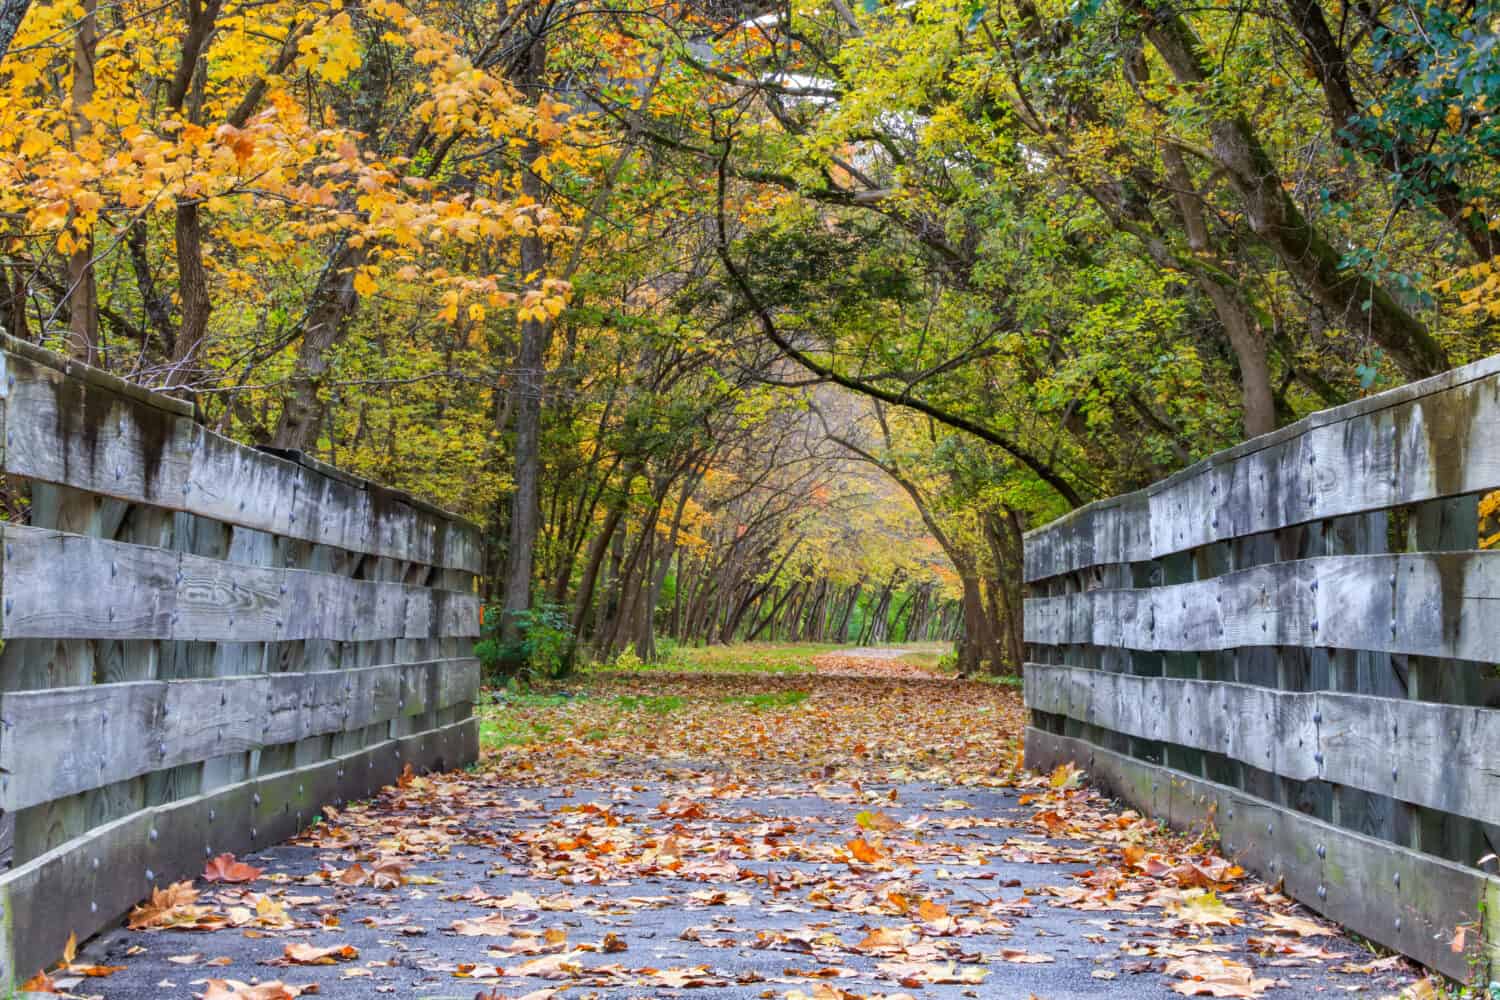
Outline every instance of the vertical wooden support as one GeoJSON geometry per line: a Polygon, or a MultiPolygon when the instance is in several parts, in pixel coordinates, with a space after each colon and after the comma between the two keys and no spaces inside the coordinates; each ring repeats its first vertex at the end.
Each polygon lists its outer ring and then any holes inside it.
{"type": "MultiPolygon", "coordinates": [[[[1328,688],[1332,690],[1378,695],[1384,697],[1404,697],[1406,692],[1394,671],[1390,654],[1382,651],[1341,649],[1328,651],[1328,688]]],[[[1396,840],[1398,817],[1404,823],[1404,814],[1399,813],[1391,796],[1340,786],[1333,790],[1331,816],[1338,825],[1384,840],[1396,840]]],[[[1384,510],[1328,520],[1323,526],[1324,552],[1328,555],[1367,555],[1384,553],[1388,546],[1388,517],[1384,510]]]]}

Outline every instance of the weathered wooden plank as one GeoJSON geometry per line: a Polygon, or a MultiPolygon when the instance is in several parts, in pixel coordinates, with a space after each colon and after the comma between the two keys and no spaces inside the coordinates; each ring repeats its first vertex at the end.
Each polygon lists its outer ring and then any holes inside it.
{"type": "Polygon", "coordinates": [[[6,993],[33,972],[58,960],[70,932],[81,940],[114,922],[153,888],[201,872],[204,858],[225,851],[242,853],[267,847],[304,828],[323,805],[367,796],[393,781],[408,762],[418,771],[458,767],[477,759],[477,721],[470,718],[439,730],[388,741],[357,752],[290,771],[256,778],[164,805],[147,808],[86,833],[13,870],[0,875],[0,993],[6,993]],[[44,911],[49,919],[35,919],[44,911]]]}
{"type": "Polygon", "coordinates": [[[171,767],[327,734],[355,730],[404,715],[476,701],[479,687],[479,666],[474,659],[454,659],[311,673],[242,676],[200,680],[133,682],[0,694],[0,717],[9,723],[0,742],[0,809],[12,811],[171,767]]]}
{"type": "Polygon", "coordinates": [[[242,445],[196,424],[181,402],[152,394],[107,375],[34,349],[20,351],[8,339],[0,356],[5,376],[5,472],[25,478],[61,484],[125,501],[150,504],[284,536],[475,573],[481,569],[478,529],[411,497],[331,471],[308,460],[291,460],[242,445]]]}
{"type": "Polygon", "coordinates": [[[1026,705],[1036,710],[1067,717],[1131,736],[1211,751],[1295,781],[1320,780],[1487,822],[1500,824],[1500,774],[1493,765],[1500,757],[1500,711],[1478,707],[1443,704],[1336,691],[1288,692],[1250,685],[1127,675],[1069,666],[1027,664],[1025,678],[1026,705]]]}
{"type": "Polygon", "coordinates": [[[1027,767],[1044,771],[1070,761],[1086,770],[1096,787],[1180,828],[1215,824],[1228,855],[1271,882],[1283,878],[1285,890],[1304,904],[1351,929],[1457,979],[1467,980],[1475,969],[1500,961],[1500,878],[1346,830],[1229,787],[1102,749],[1080,740],[1028,728],[1025,739],[1027,767]],[[1456,953],[1449,946],[1460,925],[1468,925],[1467,948],[1456,953]]]}
{"type": "Polygon", "coordinates": [[[64,638],[222,642],[256,642],[319,639],[350,641],[476,634],[477,596],[305,570],[243,565],[186,553],[15,525],[3,526],[3,638],[64,638]]]}
{"type": "Polygon", "coordinates": [[[1258,566],[1207,579],[1146,589],[1116,591],[1098,590],[1025,600],[1026,641],[1052,645],[1075,644],[1116,645],[1135,650],[1199,651],[1261,646],[1297,646],[1376,651],[1490,662],[1500,644],[1500,617],[1492,613],[1500,594],[1500,550],[1320,557],[1258,566]]]}
{"type": "Polygon", "coordinates": [[[1493,357],[1438,376],[1319,413],[1215,455],[1141,491],[1091,505],[1026,535],[1025,579],[1030,582],[1100,564],[1151,559],[1214,542],[1321,520],[1500,487],[1500,357],[1493,357]],[[1114,539],[1128,539],[1130,544],[1110,544],[1114,539]]]}
{"type": "Polygon", "coordinates": [[[1093,566],[1150,560],[1149,506],[1145,492],[1137,492],[1091,504],[1026,535],[1024,551],[1025,580],[1029,582],[1093,566]]]}

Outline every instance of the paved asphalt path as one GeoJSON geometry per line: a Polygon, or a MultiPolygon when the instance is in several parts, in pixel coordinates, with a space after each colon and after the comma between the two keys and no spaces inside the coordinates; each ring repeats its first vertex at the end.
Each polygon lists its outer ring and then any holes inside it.
{"type": "MultiPolygon", "coordinates": [[[[791,992],[843,1000],[845,993],[817,993],[808,971],[840,967],[856,974],[827,982],[851,996],[978,997],[1006,998],[1173,997],[1162,964],[1122,955],[1121,944],[1170,936],[1152,929],[1151,913],[1084,912],[1050,906],[1041,887],[1066,884],[1081,865],[1018,863],[997,857],[1000,842],[1028,835],[1013,791],[962,789],[970,816],[1007,819],[1017,824],[942,831],[941,836],[988,856],[982,865],[926,865],[900,874],[909,882],[940,887],[951,910],[965,901],[1031,901],[1005,917],[1010,933],[949,939],[959,957],[982,960],[989,973],[980,984],[903,986],[874,974],[878,958],[827,946],[829,933],[848,946],[880,926],[910,926],[911,920],[816,909],[803,889],[773,893],[770,882],[787,887],[823,880],[848,881],[849,868],[833,863],[736,861],[742,873],[733,882],[659,876],[571,886],[530,864],[522,839],[557,815],[558,806],[592,803],[625,820],[653,824],[666,837],[676,822],[657,808],[705,782],[704,772],[674,765],[590,787],[497,788],[495,801],[513,801],[521,808],[481,806],[466,820],[469,832],[492,831],[494,847],[457,846],[446,856],[416,863],[406,871],[407,884],[387,890],[292,884],[285,892],[321,899],[338,916],[338,928],[247,934],[240,930],[111,932],[88,944],[86,958],[127,965],[126,971],[76,987],[78,992],[120,1000],[187,998],[204,992],[206,978],[317,984],[317,996],[331,1000],[386,997],[469,998],[492,988],[494,997],[522,997],[541,989],[564,987],[559,997],[685,997],[724,1000],[787,996],[791,992]],[[488,951],[512,939],[459,936],[448,929],[456,922],[499,912],[530,920],[529,930],[566,932],[567,948],[598,944],[611,934],[626,947],[613,953],[591,952],[577,960],[585,967],[615,965],[631,970],[701,967],[723,985],[677,989],[650,982],[648,973],[627,973],[623,978],[559,981],[508,975],[490,985],[454,977],[461,963],[491,963],[509,970],[535,957],[488,951]],[[491,899],[523,891],[543,900],[563,893],[574,908],[522,915],[443,898],[474,889],[491,899]],[[359,958],[331,966],[268,967],[289,942],[354,945],[359,958]],[[1052,962],[1014,965],[998,956],[1002,947],[1051,956],[1052,962]],[[746,893],[717,901],[703,898],[706,890],[746,893]],[[757,882],[744,876],[747,869],[775,877],[757,882]],[[170,959],[197,955],[188,965],[170,959]]],[[[784,796],[714,799],[710,819],[759,831],[780,821],[826,841],[848,829],[854,804],[810,792],[784,796]]],[[[1392,992],[1367,979],[1331,973],[1329,964],[1256,969],[1281,981],[1271,998],[1392,992]]],[[[350,862],[336,850],[282,845],[246,860],[294,879],[350,862]]],[[[898,822],[920,814],[951,815],[952,788],[905,784],[886,812],[898,822]]],[[[1350,943],[1335,941],[1327,947],[1366,960],[1350,943]]],[[[304,898],[296,909],[316,914],[320,903],[304,898]]]]}

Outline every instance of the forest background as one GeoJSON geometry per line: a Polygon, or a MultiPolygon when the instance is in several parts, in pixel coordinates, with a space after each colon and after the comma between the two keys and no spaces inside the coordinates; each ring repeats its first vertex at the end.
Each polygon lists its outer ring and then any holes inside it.
{"type": "MultiPolygon", "coordinates": [[[[656,660],[671,643],[770,639],[867,642],[954,639],[964,672],[1020,670],[1020,533],[1088,501],[1144,485],[1223,447],[1308,413],[1499,350],[1500,9],[1480,0],[797,0],[790,3],[395,0],[0,0],[0,328],[128,379],[192,398],[209,426],[246,441],[314,457],[433,500],[484,525],[489,659],[497,671],[555,670],[578,658],[656,660]]],[[[7,517],[25,519],[25,496],[6,494],[7,517]]]]}

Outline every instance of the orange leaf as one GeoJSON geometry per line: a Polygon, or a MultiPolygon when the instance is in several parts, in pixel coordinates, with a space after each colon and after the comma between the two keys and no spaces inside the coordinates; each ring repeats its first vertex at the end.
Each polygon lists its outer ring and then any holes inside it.
{"type": "Polygon", "coordinates": [[[263,870],[237,860],[232,853],[224,853],[212,859],[206,864],[203,877],[207,882],[240,883],[251,882],[260,876],[263,870]]]}
{"type": "Polygon", "coordinates": [[[351,945],[344,944],[321,948],[305,943],[286,944],[283,955],[291,964],[312,965],[330,965],[342,960],[352,960],[358,957],[358,950],[351,945]]]}

